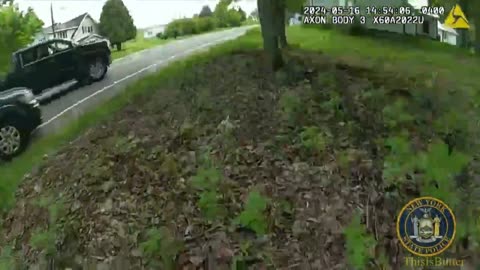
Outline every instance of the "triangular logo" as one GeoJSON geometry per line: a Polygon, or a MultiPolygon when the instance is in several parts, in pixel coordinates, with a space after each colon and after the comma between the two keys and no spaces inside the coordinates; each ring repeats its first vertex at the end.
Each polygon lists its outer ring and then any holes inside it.
{"type": "Polygon", "coordinates": [[[470,29],[469,24],[467,19],[465,15],[460,6],[460,5],[456,4],[452,9],[445,20],[444,25],[455,29],[470,29]]]}

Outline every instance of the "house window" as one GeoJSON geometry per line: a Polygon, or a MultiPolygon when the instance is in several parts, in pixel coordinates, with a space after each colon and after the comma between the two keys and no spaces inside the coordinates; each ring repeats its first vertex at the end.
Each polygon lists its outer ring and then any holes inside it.
{"type": "Polygon", "coordinates": [[[423,33],[427,34],[431,31],[429,31],[430,27],[430,25],[429,21],[426,20],[424,21],[422,27],[423,25],[423,33]]]}

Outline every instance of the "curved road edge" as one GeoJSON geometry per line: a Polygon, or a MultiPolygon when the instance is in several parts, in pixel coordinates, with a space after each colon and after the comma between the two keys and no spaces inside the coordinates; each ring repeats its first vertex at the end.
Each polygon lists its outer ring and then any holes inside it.
{"type": "MultiPolygon", "coordinates": [[[[123,92],[129,84],[140,79],[145,76],[156,72],[173,61],[181,59],[200,51],[208,49],[208,48],[242,36],[248,30],[257,26],[247,26],[226,30],[219,33],[223,34],[210,41],[189,49],[183,50],[161,59],[149,65],[129,74],[102,87],[102,84],[98,83],[74,90],[76,91],[84,91],[84,88],[95,87],[99,89],[90,90],[90,94],[71,104],[61,111],[43,120],[43,123],[34,131],[34,138],[41,137],[50,134],[55,133],[63,127],[81,116],[86,112],[93,109],[99,105],[123,92]]],[[[124,57],[115,62],[126,62],[128,65],[128,60],[136,55],[147,54],[152,51],[161,51],[163,46],[159,46],[136,53],[134,55],[124,57]]],[[[192,38],[181,40],[182,43],[187,43],[197,37],[192,38]]]]}

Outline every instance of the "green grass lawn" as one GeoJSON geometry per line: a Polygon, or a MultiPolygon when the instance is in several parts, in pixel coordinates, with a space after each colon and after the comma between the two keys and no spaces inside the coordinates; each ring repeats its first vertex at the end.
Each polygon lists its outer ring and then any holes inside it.
{"type": "MultiPolygon", "coordinates": [[[[136,39],[128,41],[122,44],[122,50],[118,51],[116,49],[112,49],[112,60],[118,59],[124,57],[133,53],[165,44],[171,41],[176,40],[171,38],[167,39],[161,39],[156,37],[148,38],[144,38],[143,31],[138,31],[136,39]]],[[[218,28],[211,31],[206,32],[200,34],[204,34],[213,32],[226,30],[226,28],[218,28]]],[[[257,23],[249,20],[242,25],[253,25],[257,23]]],[[[187,38],[193,35],[187,35],[185,36],[181,36],[176,39],[182,39],[187,38]]]]}
{"type": "Polygon", "coordinates": [[[288,29],[288,37],[291,43],[297,44],[302,48],[313,50],[320,50],[327,54],[350,63],[356,63],[360,65],[398,73],[403,76],[407,75],[426,79],[431,77],[433,73],[437,73],[438,77],[455,81],[459,86],[474,89],[480,89],[480,83],[476,77],[480,70],[480,59],[463,50],[453,46],[435,41],[415,38],[380,38],[345,35],[337,31],[296,26],[288,29]]]}
{"type": "Polygon", "coordinates": [[[126,56],[133,53],[147,49],[157,46],[162,45],[172,40],[171,38],[166,40],[155,37],[146,39],[143,35],[143,31],[138,31],[136,39],[128,41],[122,44],[122,50],[118,51],[116,49],[112,49],[112,60],[118,59],[126,56]]]}
{"type": "MultiPolygon", "coordinates": [[[[480,65],[477,59],[454,48],[442,46],[435,42],[423,41],[416,46],[410,43],[404,44],[365,37],[356,37],[344,35],[334,31],[291,27],[287,32],[290,43],[298,45],[302,48],[313,50],[320,50],[330,55],[361,65],[367,65],[396,72],[400,76],[415,74],[420,80],[424,75],[437,72],[447,80],[463,88],[480,88],[476,76],[480,69],[480,65]]],[[[176,74],[182,73],[190,67],[197,63],[218,55],[225,54],[237,49],[247,49],[260,48],[262,44],[259,29],[254,29],[244,36],[216,47],[205,53],[190,57],[187,61],[175,62],[157,74],[150,75],[130,86],[128,90],[94,110],[85,114],[77,121],[71,124],[58,134],[42,138],[31,145],[24,154],[16,159],[12,163],[0,167],[0,198],[12,198],[17,185],[23,175],[29,172],[36,166],[41,165],[44,155],[53,153],[63,145],[76,137],[90,126],[105,118],[130,102],[137,94],[153,91],[166,80],[176,74]]],[[[126,45],[126,51],[131,52],[161,44],[161,41],[138,41],[137,45],[133,42],[126,45]]]]}

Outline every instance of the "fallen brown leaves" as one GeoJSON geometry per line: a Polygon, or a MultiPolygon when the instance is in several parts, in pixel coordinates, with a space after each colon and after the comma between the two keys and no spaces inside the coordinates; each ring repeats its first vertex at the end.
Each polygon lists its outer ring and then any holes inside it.
{"type": "Polygon", "coordinates": [[[347,269],[343,230],[355,211],[360,211],[369,230],[382,245],[389,249],[393,265],[398,265],[399,247],[395,240],[394,230],[396,205],[385,197],[378,184],[380,180],[379,156],[373,156],[372,142],[355,136],[359,131],[375,123],[366,119],[360,101],[351,99],[353,116],[340,119],[316,112],[305,116],[297,128],[286,125],[278,114],[278,101],[283,91],[290,90],[299,93],[308,88],[321,93],[327,89],[310,81],[335,71],[337,81],[359,87],[365,84],[365,79],[345,66],[337,67],[324,56],[299,52],[291,55],[282,82],[257,64],[258,52],[224,56],[192,69],[185,78],[177,78],[151,95],[134,101],[111,119],[93,127],[49,159],[37,172],[26,178],[18,191],[16,205],[2,225],[7,238],[30,264],[38,263],[41,255],[28,245],[34,229],[49,226],[47,214],[34,203],[44,196],[62,197],[67,214],[62,218],[57,241],[57,266],[82,267],[97,265],[97,269],[142,269],[147,261],[138,244],[146,239],[148,228],[166,226],[174,237],[185,244],[176,261],[178,269],[230,269],[233,259],[246,250],[251,269],[338,269],[347,269]],[[195,174],[206,146],[210,146],[212,155],[222,170],[223,178],[220,187],[228,216],[214,223],[207,223],[196,206],[197,194],[188,184],[190,177],[195,174]],[[259,240],[248,233],[232,229],[231,220],[241,211],[243,199],[254,186],[272,201],[268,213],[270,235],[259,240]],[[303,153],[295,139],[299,127],[312,122],[332,131],[335,140],[321,156],[303,153]],[[233,145],[219,135],[218,125],[228,117],[233,126],[233,145]],[[336,157],[337,151],[346,151],[350,160],[347,166],[341,166],[336,157]],[[349,132],[346,122],[353,127],[349,132]]]}

